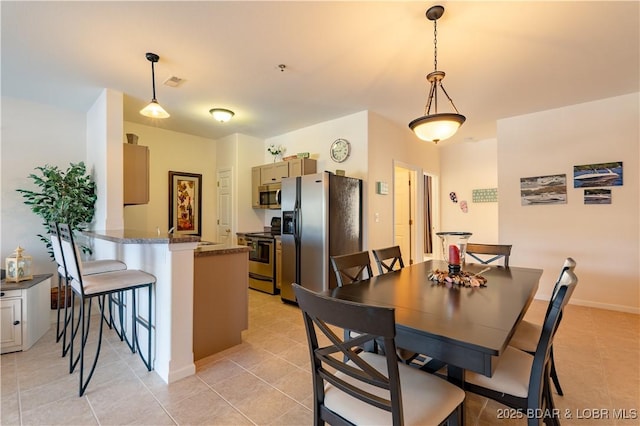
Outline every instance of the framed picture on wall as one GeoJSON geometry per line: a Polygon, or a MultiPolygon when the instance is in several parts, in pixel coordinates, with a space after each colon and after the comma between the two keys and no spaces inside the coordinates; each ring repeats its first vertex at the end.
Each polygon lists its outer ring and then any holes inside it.
{"type": "Polygon", "coordinates": [[[623,161],[616,162],[584,165],[574,166],[574,188],[598,187],[615,186],[619,186],[623,185],[623,161]]]}
{"type": "Polygon", "coordinates": [[[169,229],[172,230],[174,235],[201,235],[201,221],[202,175],[198,174],[172,171],[169,171],[169,229]]]}

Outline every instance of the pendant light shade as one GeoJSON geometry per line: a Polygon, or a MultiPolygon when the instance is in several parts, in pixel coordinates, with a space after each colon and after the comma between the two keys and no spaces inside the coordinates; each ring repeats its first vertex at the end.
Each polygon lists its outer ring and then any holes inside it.
{"type": "Polygon", "coordinates": [[[463,115],[459,114],[453,102],[442,85],[442,81],[445,76],[445,72],[437,70],[437,20],[444,14],[444,7],[440,6],[433,6],[427,10],[426,15],[428,19],[434,21],[434,71],[427,75],[427,79],[430,84],[430,89],[424,115],[411,121],[408,125],[421,140],[436,142],[447,139],[454,135],[466,119],[463,115]],[[439,90],[445,95],[455,112],[443,113],[438,113],[438,96],[439,90]],[[433,107],[434,112],[430,113],[433,107]]]}
{"type": "Polygon", "coordinates": [[[140,111],[141,115],[152,118],[167,118],[171,115],[165,111],[162,107],[157,101],[155,91],[155,81],[154,64],[159,61],[159,56],[153,53],[146,53],[146,58],[151,62],[152,74],[152,98],[151,102],[140,111]]]}

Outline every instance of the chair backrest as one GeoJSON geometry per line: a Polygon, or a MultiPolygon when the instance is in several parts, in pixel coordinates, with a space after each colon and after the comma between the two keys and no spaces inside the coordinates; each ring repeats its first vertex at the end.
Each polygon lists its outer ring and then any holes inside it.
{"type": "Polygon", "coordinates": [[[549,363],[550,353],[554,338],[561,320],[563,310],[573,293],[578,282],[578,278],[573,271],[568,268],[563,271],[557,290],[552,297],[542,326],[542,330],[535,354],[529,382],[529,398],[537,398],[537,400],[532,406],[542,407],[536,404],[542,404],[542,395],[545,377],[549,372],[549,363]]]}
{"type": "Polygon", "coordinates": [[[466,254],[482,264],[487,264],[492,263],[503,258],[504,266],[509,268],[509,258],[511,251],[512,245],[494,244],[482,244],[468,243],[466,247],[466,254]],[[491,256],[493,256],[487,259],[486,255],[491,256]],[[479,255],[484,255],[486,256],[477,256],[479,255]]]}
{"type": "MultiPolygon", "coordinates": [[[[395,312],[393,308],[376,307],[329,297],[315,293],[294,283],[293,286],[299,306],[303,314],[313,372],[314,406],[315,424],[321,424],[325,421],[334,424],[339,417],[325,406],[325,394],[332,386],[355,398],[391,413],[393,425],[403,424],[403,414],[398,366],[395,343],[395,312]],[[384,341],[386,355],[377,355],[357,350],[361,345],[379,339],[384,341]],[[363,358],[363,356],[386,357],[386,373],[377,369],[363,358]],[[357,335],[342,337],[334,331],[335,327],[358,331],[357,335]],[[321,347],[319,341],[329,343],[321,347]]],[[[388,420],[381,419],[381,423],[389,423],[388,420]]]]}
{"type": "Polygon", "coordinates": [[[49,222],[48,224],[50,240],[54,257],[54,259],[58,265],[60,267],[66,270],[64,258],[62,251],[61,242],[57,223],[53,222],[49,222]]]}
{"type": "Polygon", "coordinates": [[[59,233],[62,251],[65,263],[67,273],[71,279],[71,284],[74,289],[84,296],[84,290],[82,287],[82,273],[81,260],[77,246],[74,241],[73,232],[67,224],[58,224],[59,233]]]}
{"type": "Polygon", "coordinates": [[[335,273],[338,287],[372,277],[372,270],[368,251],[364,251],[343,255],[331,256],[331,263],[335,273]]]}
{"type": "MultiPolygon", "coordinates": [[[[566,258],[557,281],[554,286],[552,293],[552,300],[558,291],[562,286],[567,284],[571,279],[570,275],[566,274],[567,271],[575,272],[576,263],[574,259],[570,257],[566,258]]],[[[552,307],[552,303],[550,302],[547,308],[545,318],[549,313],[552,307]]]]}
{"type": "Polygon", "coordinates": [[[403,268],[404,264],[399,246],[394,246],[381,249],[372,250],[380,275],[394,270],[403,268]]]}

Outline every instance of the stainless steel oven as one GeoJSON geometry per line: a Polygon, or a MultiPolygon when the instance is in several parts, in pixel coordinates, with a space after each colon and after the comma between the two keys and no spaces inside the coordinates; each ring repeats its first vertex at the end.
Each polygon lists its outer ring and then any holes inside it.
{"type": "Polygon", "coordinates": [[[265,292],[271,294],[276,294],[275,271],[275,238],[267,234],[259,234],[245,234],[246,245],[250,248],[249,255],[249,287],[253,289],[265,292]]]}

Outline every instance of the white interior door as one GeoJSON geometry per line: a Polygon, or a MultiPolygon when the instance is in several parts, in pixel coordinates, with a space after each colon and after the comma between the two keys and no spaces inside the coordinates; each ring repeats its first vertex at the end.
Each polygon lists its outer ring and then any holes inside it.
{"type": "Polygon", "coordinates": [[[396,245],[400,246],[401,252],[406,265],[414,263],[415,243],[415,200],[416,200],[414,184],[415,180],[415,172],[400,166],[395,166],[394,173],[394,241],[396,245]]]}
{"type": "Polygon", "coordinates": [[[232,173],[231,169],[222,169],[217,172],[217,203],[218,207],[217,218],[217,242],[228,244],[232,243],[231,232],[233,228],[232,217],[232,173]]]}

